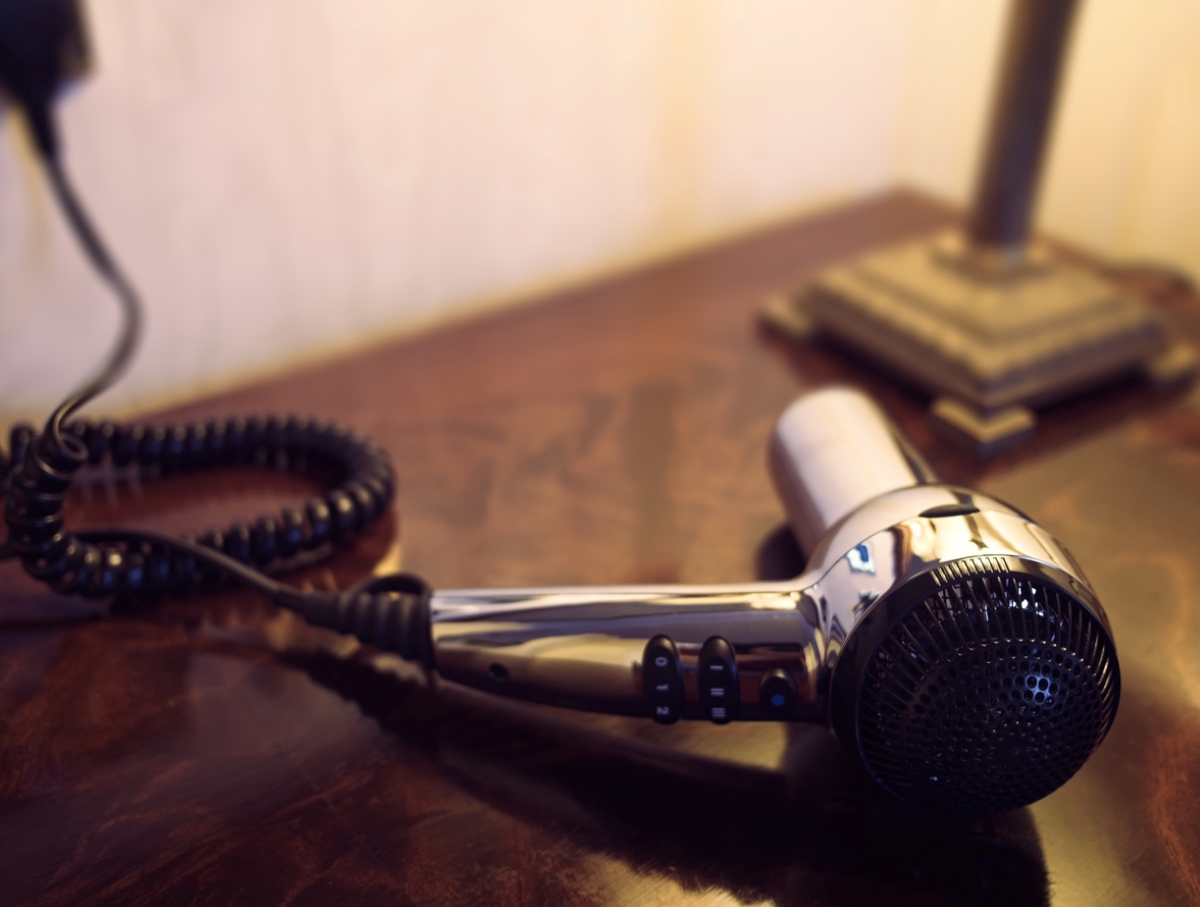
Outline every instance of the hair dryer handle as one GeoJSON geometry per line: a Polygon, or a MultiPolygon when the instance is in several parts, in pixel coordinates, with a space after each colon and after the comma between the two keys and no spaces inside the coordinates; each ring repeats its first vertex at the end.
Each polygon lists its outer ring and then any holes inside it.
{"type": "Polygon", "coordinates": [[[804,717],[816,696],[816,673],[820,663],[816,610],[796,583],[747,583],[738,585],[573,587],[518,589],[446,590],[433,593],[430,606],[433,647],[437,670],[446,679],[506,696],[601,712],[649,716],[666,723],[682,718],[774,720],[804,717]]]}

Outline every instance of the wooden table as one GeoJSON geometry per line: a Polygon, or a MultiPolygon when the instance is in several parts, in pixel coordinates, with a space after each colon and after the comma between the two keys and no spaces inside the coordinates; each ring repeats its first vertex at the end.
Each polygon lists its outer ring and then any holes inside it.
{"type": "MultiPolygon", "coordinates": [[[[821,263],[954,222],[952,211],[899,192],[490,317],[368,351],[190,406],[162,418],[277,410],[309,412],[358,427],[389,449],[403,479],[395,511],[370,536],[294,581],[341,588],[381,563],[415,570],[438,586],[736,580],[781,568],[757,553],[783,519],[763,465],[772,421],[801,387],[836,379],[861,385],[880,399],[949,480],[974,484],[1031,512],[1072,547],[1109,610],[1120,651],[1125,689],[1112,734],[1075,780],[1031,809],[970,822],[908,812],[870,789],[820,727],[669,725],[491,701],[297,621],[239,590],[204,594],[108,619],[84,621],[90,606],[40,590],[11,561],[0,566],[0,902],[47,904],[947,904],[1198,904],[1200,893],[1200,411],[1189,392],[1159,397],[1133,384],[1049,411],[1033,445],[984,465],[931,435],[920,398],[844,355],[775,338],[755,323],[765,293],[794,286],[821,263]]],[[[76,525],[127,524],[184,533],[306,496],[306,482],[282,474],[234,469],[137,485],[92,483],[73,500],[76,525]]],[[[1200,301],[1183,293],[1156,294],[1192,338],[1200,337],[1200,301]]]]}

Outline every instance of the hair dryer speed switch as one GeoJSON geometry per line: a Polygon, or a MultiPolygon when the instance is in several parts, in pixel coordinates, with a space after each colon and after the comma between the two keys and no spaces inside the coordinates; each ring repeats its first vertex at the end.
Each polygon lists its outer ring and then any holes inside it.
{"type": "Polygon", "coordinates": [[[684,701],[682,671],[677,650],[671,639],[665,636],[656,636],[647,644],[643,658],[643,673],[646,696],[652,717],[658,722],[664,724],[674,723],[681,717],[684,701]]]}

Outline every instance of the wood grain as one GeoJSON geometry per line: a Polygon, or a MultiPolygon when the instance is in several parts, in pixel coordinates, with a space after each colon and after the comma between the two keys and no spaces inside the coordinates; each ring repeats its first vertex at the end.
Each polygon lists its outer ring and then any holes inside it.
{"type": "MultiPolygon", "coordinates": [[[[37,904],[581,904],[1182,904],[1200,901],[1200,804],[1191,780],[1200,777],[1200,608],[1193,554],[1199,547],[1200,412],[1187,396],[1157,396],[1134,383],[1054,408],[1031,445],[986,465],[943,443],[927,427],[921,398],[843,352],[785,342],[756,325],[763,296],[795,285],[822,263],[954,222],[953,212],[914,195],[895,193],[464,325],[385,346],[162,415],[166,418],[282,410],[325,416],[360,428],[391,451],[402,481],[395,513],[370,535],[294,581],[342,588],[385,559],[421,573],[437,586],[740,579],[763,572],[762,547],[783,519],[765,473],[765,443],[775,417],[803,385],[838,380],[860,385],[879,398],[949,480],[977,485],[1013,501],[1065,538],[1093,578],[1114,622],[1123,667],[1124,701],[1111,737],[1075,780],[1034,808],[973,822],[908,812],[875,793],[849,766],[829,734],[817,727],[659,725],[493,701],[299,623],[240,591],[210,592],[105,619],[82,620],[90,606],[52,596],[5,563],[0,577],[0,902],[37,904]]],[[[137,486],[97,483],[77,492],[71,510],[77,525],[134,524],[183,533],[306,495],[303,480],[234,469],[137,486]]],[[[1200,336],[1197,300],[1133,274],[1193,337],[1200,336]]]]}

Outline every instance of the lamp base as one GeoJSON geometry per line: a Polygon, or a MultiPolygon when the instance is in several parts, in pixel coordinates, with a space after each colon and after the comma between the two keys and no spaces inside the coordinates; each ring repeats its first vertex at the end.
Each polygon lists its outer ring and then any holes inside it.
{"type": "Polygon", "coordinates": [[[930,411],[938,424],[987,455],[1028,435],[1036,422],[1033,409],[1130,373],[1141,372],[1160,386],[1175,384],[1194,375],[1198,359],[1190,346],[1171,337],[1163,320],[1135,297],[1090,270],[1057,259],[1042,247],[1031,247],[1018,258],[970,249],[957,234],[943,234],[882,249],[824,270],[801,292],[769,302],[764,317],[775,327],[794,336],[825,335],[865,353],[936,397],[930,411]]]}

